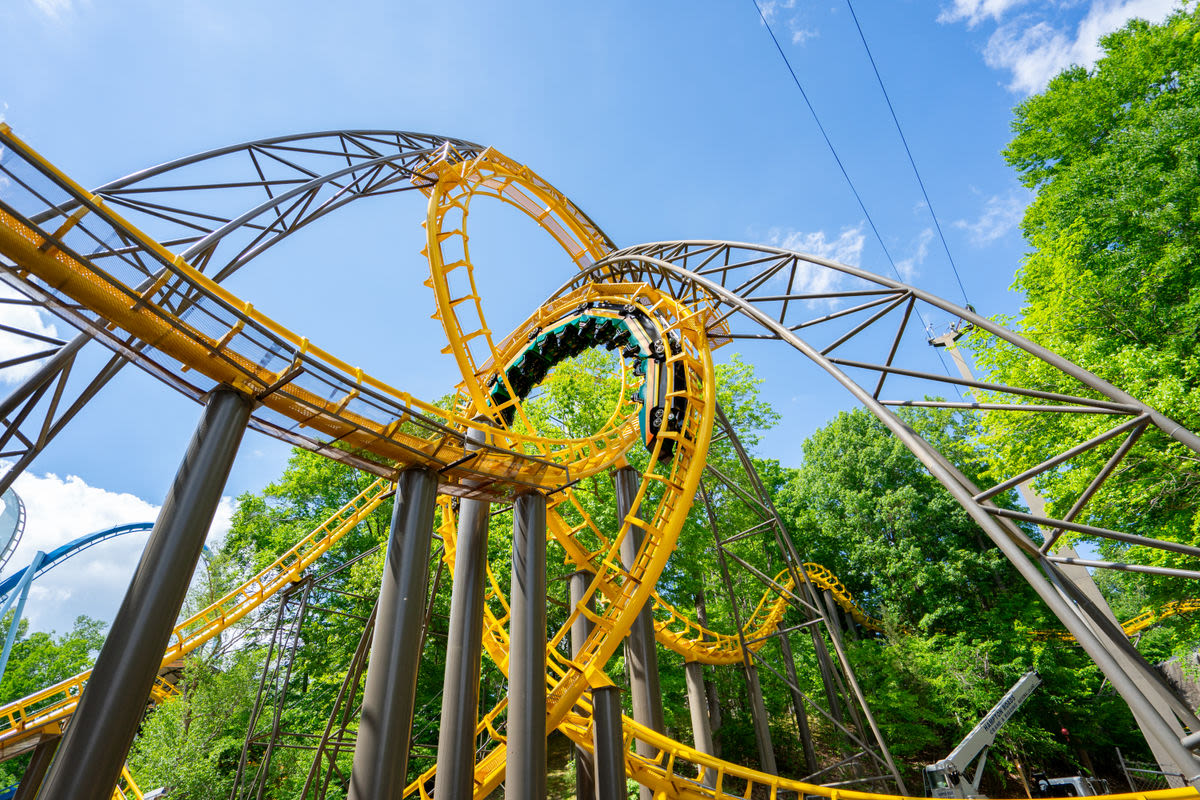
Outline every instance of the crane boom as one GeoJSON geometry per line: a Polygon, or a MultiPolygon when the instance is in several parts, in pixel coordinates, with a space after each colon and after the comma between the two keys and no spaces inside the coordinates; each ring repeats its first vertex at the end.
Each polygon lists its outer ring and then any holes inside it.
{"type": "Polygon", "coordinates": [[[1036,671],[1030,671],[1021,677],[954,749],[945,759],[926,767],[925,778],[927,793],[930,797],[949,798],[977,797],[988,749],[994,742],[997,734],[1042,682],[1036,671]],[[967,778],[967,771],[978,759],[972,778],[967,778]]]}

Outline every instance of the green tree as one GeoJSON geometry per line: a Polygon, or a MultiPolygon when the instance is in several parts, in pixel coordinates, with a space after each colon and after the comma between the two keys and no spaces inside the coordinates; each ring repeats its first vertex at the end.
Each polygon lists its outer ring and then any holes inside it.
{"type": "MultiPolygon", "coordinates": [[[[0,702],[6,703],[28,695],[72,676],[92,665],[104,640],[104,623],[85,616],[78,616],[69,632],[56,636],[53,632],[28,632],[29,622],[23,618],[18,626],[18,632],[0,686],[0,702]]],[[[29,755],[24,755],[0,764],[0,790],[17,783],[29,762],[29,755]]],[[[12,611],[3,620],[0,629],[7,630],[12,618],[12,611]]]]}
{"type": "MultiPolygon", "coordinates": [[[[1200,429],[1200,248],[1200,9],[1181,9],[1159,26],[1136,20],[1100,41],[1105,53],[1094,69],[1071,68],[1054,79],[1043,93],[1026,99],[1016,110],[1013,139],[1004,155],[1036,196],[1026,213],[1022,227],[1031,247],[1014,284],[1026,299],[1020,317],[1007,322],[1028,337],[1088,369],[1195,430],[1200,429]]],[[[1084,518],[1094,524],[1192,543],[1200,537],[1196,510],[1200,492],[1200,470],[1197,455],[1153,430],[1086,510],[1084,518]]],[[[996,464],[1013,474],[1071,443],[1087,439],[1112,423],[1091,415],[994,415],[986,428],[996,464]]],[[[972,339],[978,362],[994,381],[1064,392],[1079,392],[1079,387],[1041,363],[979,334],[972,339]]],[[[1042,476],[1038,487],[1058,513],[1064,513],[1117,443],[1042,476]]],[[[1159,602],[1179,591],[1169,582],[1139,578],[1149,591],[1147,598],[1159,602]]],[[[1102,551],[1119,559],[1126,546],[1102,542],[1102,551]]],[[[1155,552],[1137,556],[1171,564],[1180,559],[1155,552]]]]}
{"type": "MultiPolygon", "coordinates": [[[[857,410],[843,413],[803,443],[804,463],[778,493],[776,505],[810,558],[828,567],[838,576],[865,610],[877,617],[893,618],[900,626],[930,631],[979,612],[995,611],[992,621],[1002,626],[1031,595],[1015,588],[1018,584],[1000,553],[988,544],[976,523],[924,468],[920,461],[869,412],[857,410]]],[[[982,456],[970,443],[977,427],[973,418],[933,410],[907,414],[907,421],[970,476],[983,470],[982,456]]]]}
{"type": "MultiPolygon", "coordinates": [[[[0,702],[6,703],[28,695],[76,674],[92,665],[105,638],[104,623],[86,616],[78,616],[70,631],[58,636],[51,632],[28,632],[28,620],[21,620],[0,689],[0,702]]],[[[11,620],[11,614],[3,620],[3,627],[6,631],[11,620]]]]}
{"type": "MultiPolygon", "coordinates": [[[[1013,759],[1064,772],[1077,771],[1076,756],[1055,733],[1064,727],[1098,753],[1114,742],[1126,748],[1139,746],[1131,717],[1118,698],[1097,694],[1102,676],[1078,649],[1062,641],[1042,641],[1032,632],[1059,627],[1028,586],[982,534],[977,525],[902,443],[876,418],[862,409],[843,413],[804,442],[804,462],[776,494],[776,505],[805,556],[828,567],[841,579],[863,609],[886,622],[887,636],[848,643],[851,661],[891,749],[917,783],[922,765],[944,757],[1023,673],[1036,668],[1046,683],[1001,735],[995,762],[1005,772],[1013,759]]],[[[987,470],[975,418],[941,410],[904,410],[905,421],[974,480],[987,470]]],[[[805,670],[812,692],[820,692],[814,670],[805,670]]],[[[989,791],[1015,791],[995,783],[989,791]]],[[[1004,780],[994,770],[988,781],[1004,780]]]]}

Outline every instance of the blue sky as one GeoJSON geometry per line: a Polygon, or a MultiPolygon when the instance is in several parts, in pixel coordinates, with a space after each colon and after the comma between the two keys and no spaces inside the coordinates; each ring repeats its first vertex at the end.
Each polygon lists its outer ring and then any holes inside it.
{"type": "MultiPolygon", "coordinates": [[[[149,2],[82,0],[10,0],[0,6],[6,68],[0,76],[0,114],[22,138],[89,187],[178,156],[238,141],[308,130],[370,127],[441,133],[491,145],[531,166],[585,209],[620,246],[683,237],[767,242],[829,256],[885,273],[891,270],[750,0],[731,2],[484,3],[149,2]]],[[[986,315],[1016,313],[1019,299],[1008,290],[1025,248],[1016,225],[1030,197],[1002,161],[1013,106],[1070,63],[1093,63],[1097,38],[1135,16],[1159,20],[1175,5],[1167,0],[939,0],[857,0],[854,6],[933,202],[972,304],[986,315]]],[[[440,346],[420,257],[422,201],[415,196],[352,206],[280,247],[232,280],[234,291],[331,350],[430,400],[451,389],[457,373],[440,346]]],[[[761,5],[898,265],[909,281],[961,303],[960,293],[844,1],[772,0],[761,5]]],[[[136,370],[126,370],[16,485],[29,504],[28,535],[12,564],[88,531],[154,514],[200,410],[136,370]]],[[[563,259],[532,225],[500,207],[472,214],[472,242],[493,329],[507,330],[568,275],[563,259]]],[[[40,582],[29,615],[35,627],[63,630],[76,613],[111,618],[144,540],[137,535],[96,549],[40,582]]],[[[743,347],[765,381],[764,394],[786,418],[762,449],[787,464],[799,463],[801,440],[849,402],[833,383],[798,378],[793,356],[774,349],[743,347]]],[[[280,472],[288,452],[272,440],[248,434],[226,495],[258,490],[280,472]]],[[[40,320],[65,335],[64,323],[40,320]]]]}

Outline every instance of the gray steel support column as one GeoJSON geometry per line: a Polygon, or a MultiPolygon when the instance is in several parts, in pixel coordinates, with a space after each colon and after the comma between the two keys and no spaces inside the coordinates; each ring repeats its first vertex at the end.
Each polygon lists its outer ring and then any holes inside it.
{"type": "MultiPolygon", "coordinates": [[[[713,681],[706,681],[706,688],[709,714],[712,730],[715,732],[719,731],[723,723],[718,692],[715,680],[713,681]]],[[[720,743],[714,741],[716,755],[720,756],[720,743]]]]}
{"type": "Polygon", "coordinates": [[[53,759],[61,740],[60,735],[42,740],[35,748],[30,761],[20,781],[17,791],[13,796],[12,800],[34,800],[41,787],[46,773],[53,759]]]}
{"type": "MultiPolygon", "coordinates": [[[[484,589],[487,561],[487,539],[490,502],[465,498],[460,504],[445,665],[435,784],[438,800],[469,800],[473,797],[476,729],[478,721],[479,687],[481,663],[484,589]]],[[[482,442],[483,432],[468,431],[468,441],[482,442]]]]}
{"type": "Polygon", "coordinates": [[[251,412],[252,400],[230,389],[219,388],[210,395],[200,423],[190,443],[99,656],[42,791],[42,800],[109,800],[142,717],[165,651],[251,412]]]}
{"type": "MultiPolygon", "coordinates": [[[[651,609],[647,606],[640,611],[631,629],[624,645],[630,688],[630,697],[634,720],[660,733],[664,732],[664,720],[652,615],[651,609]]],[[[620,525],[632,511],[639,484],[639,473],[631,467],[624,466],[614,470],[618,518],[620,525]]],[[[621,559],[626,569],[632,570],[645,533],[638,526],[631,526],[620,547],[621,559]]],[[[649,758],[654,758],[658,750],[639,740],[637,747],[639,754],[649,758]]],[[[641,800],[651,800],[652,794],[648,788],[641,787],[641,800]]]]}
{"type": "MultiPolygon", "coordinates": [[[[1130,644],[1117,624],[1101,616],[1102,612],[1093,605],[1089,610],[1090,599],[1081,587],[1059,566],[1042,564],[1050,576],[1053,584],[1060,588],[1063,596],[1077,604],[1082,622],[1091,629],[1158,712],[1157,724],[1169,728],[1177,739],[1182,739],[1186,734],[1164,693],[1163,689],[1141,672],[1135,660],[1143,658],[1130,644]],[[1121,632],[1114,637],[1112,630],[1106,630],[1102,622],[1121,632]],[[1121,645],[1133,651],[1133,658],[1121,645]]],[[[1131,712],[1164,776],[1169,788],[1181,788],[1184,784],[1179,775],[1185,774],[1187,765],[1177,762],[1161,739],[1161,734],[1156,728],[1155,723],[1148,720],[1131,707],[1131,712]]],[[[1081,567],[1070,567],[1082,572],[1086,575],[1086,570],[1081,567]]],[[[1111,615],[1111,611],[1105,602],[1104,609],[1111,615]]],[[[1156,671],[1155,677],[1162,679],[1156,671]]]]}
{"type": "Polygon", "coordinates": [[[841,607],[837,603],[831,590],[826,589],[822,592],[830,623],[834,625],[838,631],[844,631],[847,627],[846,622],[846,618],[841,607]]]}
{"type": "Polygon", "coordinates": [[[787,633],[781,633],[778,638],[785,669],[785,674],[790,685],[788,689],[792,700],[794,714],[806,761],[806,768],[809,774],[814,773],[819,769],[807,716],[806,705],[802,695],[798,688],[798,678],[795,668],[794,656],[790,647],[790,641],[787,633]]]}
{"type": "Polygon", "coordinates": [[[594,792],[596,800],[628,800],[624,763],[621,705],[619,689],[614,686],[592,687],[595,781],[594,792]]]}
{"type": "MultiPolygon", "coordinates": [[[[841,722],[845,719],[841,700],[838,690],[838,685],[834,665],[824,638],[817,625],[809,626],[810,635],[812,639],[831,717],[837,722],[841,722]]],[[[806,582],[811,602],[815,608],[821,608],[821,600],[817,588],[810,583],[806,582]]],[[[827,618],[827,627],[832,638],[833,624],[827,618]]]]}
{"type": "MultiPolygon", "coordinates": [[[[595,774],[592,753],[582,746],[575,744],[576,800],[595,800],[595,774]]],[[[582,602],[588,588],[594,578],[594,574],[586,570],[574,572],[569,578],[569,588],[571,609],[575,608],[582,602]]],[[[577,657],[593,626],[593,622],[581,613],[572,624],[570,635],[570,643],[572,660],[577,657]]],[[[595,612],[595,596],[589,597],[585,607],[595,612]]]]}
{"type": "Polygon", "coordinates": [[[769,721],[765,707],[757,669],[753,664],[748,664],[743,667],[756,742],[760,756],[760,766],[763,772],[778,776],[778,771],[769,728],[769,721]]]}
{"type": "MultiPolygon", "coordinates": [[[[705,685],[711,729],[714,733],[720,729],[722,725],[721,711],[715,681],[706,681],[705,685]]],[[[707,612],[706,594],[702,585],[695,596],[697,618],[702,627],[710,629],[707,612]]],[[[714,741],[714,755],[720,756],[720,744],[714,741]]]]}
{"type": "Polygon", "coordinates": [[[515,798],[544,798],[546,794],[547,772],[546,749],[547,739],[546,692],[546,497],[542,493],[530,492],[519,495],[514,501],[513,512],[512,576],[510,588],[510,633],[505,796],[515,798]]]}
{"type": "MultiPolygon", "coordinates": [[[[693,731],[695,749],[709,755],[715,755],[714,746],[708,711],[702,665],[694,661],[685,661],[685,675],[689,707],[693,731]]],[[[705,786],[715,787],[716,771],[710,768],[705,770],[702,781],[705,786]]]]}
{"type": "Polygon", "coordinates": [[[399,797],[405,787],[425,605],[429,579],[429,560],[438,477],[435,472],[424,469],[410,469],[399,474],[375,623],[349,789],[349,800],[388,800],[399,797]]]}

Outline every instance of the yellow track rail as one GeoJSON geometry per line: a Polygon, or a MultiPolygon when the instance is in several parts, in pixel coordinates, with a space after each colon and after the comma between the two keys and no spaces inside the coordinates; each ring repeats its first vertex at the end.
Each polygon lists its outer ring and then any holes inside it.
{"type": "MultiPolygon", "coordinates": [[[[715,388],[708,330],[714,319],[711,305],[686,306],[665,292],[643,284],[594,284],[550,302],[499,343],[485,322],[469,256],[464,222],[471,197],[486,194],[519,208],[554,236],[576,265],[583,268],[612,249],[598,229],[567,199],[526,168],[493,151],[454,166],[440,158],[425,167],[440,178],[430,191],[426,248],[438,312],[463,375],[462,391],[469,401],[462,413],[448,412],[403,393],[322,350],[262,314],[142,233],[19,141],[1,122],[0,139],[82,206],[52,234],[0,209],[0,251],[19,266],[17,275],[37,291],[84,308],[108,327],[129,333],[161,357],[152,366],[161,377],[174,360],[176,375],[190,371],[255,396],[269,409],[395,468],[420,465],[440,470],[452,487],[464,479],[553,490],[614,464],[638,437],[625,395],[602,432],[580,439],[559,439],[534,432],[518,403],[515,426],[494,426],[473,419],[489,411],[483,384],[493,366],[515,351],[530,329],[590,296],[636,305],[675,334],[680,346],[667,348],[667,369],[681,366],[686,379],[675,395],[687,404],[680,431],[659,430],[630,513],[596,551],[585,548],[578,537],[583,528],[557,520],[550,534],[596,574],[584,598],[547,645],[548,726],[559,726],[582,746],[590,746],[588,691],[652,594],[690,511],[704,465],[715,412],[715,388]],[[152,262],[154,280],[139,292],[145,274],[132,270],[117,274],[122,262],[77,255],[63,240],[85,216],[152,262]],[[594,626],[577,659],[569,660],[559,652],[563,637],[581,614],[594,626]],[[255,354],[253,334],[281,345],[291,362],[267,368],[255,354]],[[628,570],[620,562],[619,546],[634,525],[646,534],[634,564],[628,570]],[[171,312],[167,302],[183,294],[207,315],[201,327],[171,312]],[[332,396],[296,382],[296,375],[316,369],[337,389],[332,396]],[[461,433],[472,427],[483,431],[492,444],[468,458],[461,433]],[[673,458],[664,464],[658,460],[665,442],[673,441],[673,458]]],[[[626,765],[630,775],[654,790],[656,797],[728,797],[727,783],[743,781],[747,798],[764,786],[772,799],[782,790],[853,800],[876,800],[890,796],[812,786],[763,774],[715,759],[625,720],[626,765]],[[634,740],[650,742],[660,753],[652,762],[631,752],[634,740]],[[717,789],[699,786],[692,774],[707,767],[717,772],[717,789]]],[[[248,584],[178,626],[164,660],[166,664],[201,646],[291,582],[385,498],[389,483],[380,479],[248,584]]],[[[72,713],[89,672],[0,708],[0,743],[10,743],[72,713]]],[[[503,702],[479,723],[497,744],[475,766],[475,797],[484,797],[503,780],[505,751],[498,724],[503,702]]],[[[685,622],[677,610],[664,606],[668,642],[715,658],[726,647],[716,635],[685,622]]],[[[507,670],[507,604],[493,578],[484,644],[502,670],[507,670]]],[[[766,595],[750,621],[755,626],[777,625],[779,612],[766,595]]],[[[1197,796],[1189,789],[1137,795],[1160,800],[1197,796]]],[[[816,572],[844,603],[853,602],[831,575],[816,572]]],[[[427,775],[406,789],[406,796],[426,796],[427,775]]]]}
{"type": "MultiPolygon", "coordinates": [[[[307,568],[377,508],[390,493],[391,483],[379,478],[294,546],[256,575],[211,605],[180,623],[174,630],[171,644],[161,659],[164,667],[197,649],[242,619],[282,589],[300,579],[307,568]]],[[[7,746],[33,735],[45,725],[65,719],[73,713],[90,676],[89,670],[33,694],[0,707],[0,744],[7,746]]],[[[159,679],[152,693],[154,702],[161,702],[176,694],[174,687],[159,679]]]]}

